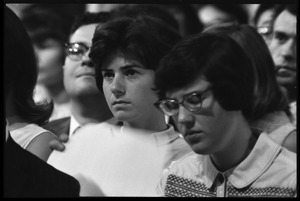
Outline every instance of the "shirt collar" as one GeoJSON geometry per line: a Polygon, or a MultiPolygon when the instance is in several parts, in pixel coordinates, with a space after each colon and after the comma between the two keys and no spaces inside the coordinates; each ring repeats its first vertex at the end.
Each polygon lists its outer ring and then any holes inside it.
{"type": "Polygon", "coordinates": [[[234,167],[222,173],[218,171],[212,162],[208,155],[203,156],[204,181],[207,187],[211,188],[218,174],[219,173],[223,174],[235,188],[243,188],[249,185],[264,173],[266,169],[268,169],[272,163],[274,159],[278,154],[281,149],[281,146],[277,144],[272,140],[270,138],[266,133],[262,133],[259,137],[253,149],[250,153],[245,160],[244,160],[236,167],[234,167]]]}
{"type": "Polygon", "coordinates": [[[237,188],[243,188],[249,185],[264,173],[266,169],[267,169],[271,166],[272,162],[281,150],[281,146],[274,142],[266,133],[262,133],[259,137],[253,149],[247,157],[246,159],[242,161],[239,165],[228,170],[223,172],[219,172],[213,164],[209,155],[205,155],[199,156],[203,162],[203,169],[204,173],[203,178],[205,185],[209,188],[211,188],[215,180],[219,173],[220,173],[226,177],[232,185],[237,188]]]}
{"type": "Polygon", "coordinates": [[[75,118],[71,115],[70,118],[70,122],[69,137],[71,137],[74,133],[74,132],[77,128],[81,126],[75,118]]]}
{"type": "Polygon", "coordinates": [[[266,133],[262,133],[259,137],[252,151],[250,152],[249,156],[230,172],[228,172],[228,180],[237,188],[241,188],[245,187],[249,185],[264,173],[271,165],[275,158],[281,150],[283,148],[279,144],[275,143],[266,133]]]}
{"type": "Polygon", "coordinates": [[[208,155],[204,155],[203,158],[203,166],[204,174],[201,176],[203,176],[203,180],[205,184],[208,188],[211,188],[219,172],[215,167],[211,160],[210,156],[208,155]]]}

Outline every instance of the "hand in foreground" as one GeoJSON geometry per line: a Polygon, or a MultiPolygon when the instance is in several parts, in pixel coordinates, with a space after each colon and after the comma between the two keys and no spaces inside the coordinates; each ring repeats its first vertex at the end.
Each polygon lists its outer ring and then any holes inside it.
{"type": "Polygon", "coordinates": [[[69,140],[69,136],[66,134],[64,133],[60,135],[59,138],[57,138],[53,140],[52,139],[49,143],[49,145],[52,150],[63,151],[64,151],[65,147],[64,143],[65,143],[69,140]]]}

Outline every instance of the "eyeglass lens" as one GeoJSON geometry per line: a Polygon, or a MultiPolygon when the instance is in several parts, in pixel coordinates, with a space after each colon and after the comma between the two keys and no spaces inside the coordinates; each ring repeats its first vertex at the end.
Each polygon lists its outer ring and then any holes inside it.
{"type": "Polygon", "coordinates": [[[175,115],[178,113],[179,107],[181,104],[187,109],[192,112],[196,112],[197,111],[201,108],[203,99],[202,96],[203,93],[197,92],[199,93],[193,93],[185,97],[181,103],[179,103],[175,100],[169,99],[171,100],[167,100],[161,101],[159,106],[166,115],[171,116],[175,115]]]}
{"type": "Polygon", "coordinates": [[[67,45],[66,52],[70,59],[74,60],[76,61],[81,60],[82,56],[87,52],[89,48],[83,44],[79,43],[72,43],[67,45]]]}

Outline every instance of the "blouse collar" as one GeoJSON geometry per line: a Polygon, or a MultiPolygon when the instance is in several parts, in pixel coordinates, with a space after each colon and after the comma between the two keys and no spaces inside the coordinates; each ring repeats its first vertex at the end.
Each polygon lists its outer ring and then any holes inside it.
{"type": "Polygon", "coordinates": [[[224,172],[219,172],[212,162],[209,155],[202,156],[203,158],[203,163],[204,177],[204,181],[207,187],[211,188],[216,178],[219,173],[229,180],[232,185],[237,188],[243,188],[249,185],[258,178],[271,166],[273,161],[281,150],[281,146],[277,144],[273,141],[270,138],[266,133],[262,133],[256,143],[253,149],[246,159],[243,160],[239,165],[228,170],[224,172]]]}

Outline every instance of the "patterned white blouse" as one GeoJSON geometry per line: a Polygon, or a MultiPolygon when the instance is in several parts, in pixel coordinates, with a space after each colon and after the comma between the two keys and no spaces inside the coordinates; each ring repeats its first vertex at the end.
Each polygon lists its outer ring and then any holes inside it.
{"type": "Polygon", "coordinates": [[[178,197],[292,197],[296,196],[296,154],[284,148],[273,141],[266,133],[262,133],[258,139],[253,149],[246,159],[243,160],[239,165],[224,172],[219,172],[214,165],[208,155],[200,155],[192,153],[173,164],[164,173],[158,188],[158,193],[165,196],[178,197]]]}

